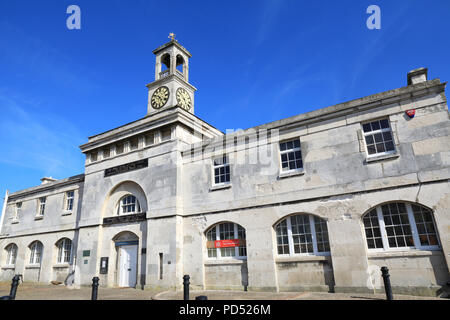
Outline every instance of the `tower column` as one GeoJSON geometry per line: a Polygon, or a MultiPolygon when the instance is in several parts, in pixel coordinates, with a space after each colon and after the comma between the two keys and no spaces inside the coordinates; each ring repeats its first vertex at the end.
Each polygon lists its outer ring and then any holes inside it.
{"type": "Polygon", "coordinates": [[[158,80],[159,79],[159,75],[161,71],[161,63],[158,58],[157,56],[156,60],[155,69],[155,80],[158,80]]]}
{"type": "Polygon", "coordinates": [[[171,62],[170,63],[170,74],[175,74],[176,66],[176,53],[177,52],[173,51],[170,57],[171,62]]]}
{"type": "Polygon", "coordinates": [[[186,60],[183,66],[184,70],[183,70],[185,81],[188,82],[189,80],[188,73],[189,75],[189,69],[187,61],[186,60]]]}

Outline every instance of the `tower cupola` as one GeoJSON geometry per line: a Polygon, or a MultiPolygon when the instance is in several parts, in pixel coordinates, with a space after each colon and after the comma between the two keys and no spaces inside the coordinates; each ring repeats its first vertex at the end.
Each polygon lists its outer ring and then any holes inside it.
{"type": "Polygon", "coordinates": [[[149,90],[148,109],[148,114],[152,114],[171,107],[179,107],[189,112],[194,113],[194,93],[197,89],[189,83],[189,59],[192,57],[188,50],[183,47],[175,38],[175,34],[171,33],[169,37],[171,40],[153,51],[156,57],[155,66],[155,80],[147,86],[149,90]]]}

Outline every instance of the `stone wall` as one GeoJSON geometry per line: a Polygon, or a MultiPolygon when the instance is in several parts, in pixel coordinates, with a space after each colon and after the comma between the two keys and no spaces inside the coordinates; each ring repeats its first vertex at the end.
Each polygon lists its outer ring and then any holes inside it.
{"type": "MultiPolygon", "coordinates": [[[[391,279],[395,292],[432,294],[449,280],[450,246],[450,214],[450,123],[443,85],[436,79],[278,121],[225,136],[225,141],[233,141],[226,153],[230,158],[231,184],[219,187],[214,185],[212,159],[223,154],[221,138],[199,140],[185,125],[173,124],[171,140],[144,147],[87,164],[83,179],[72,183],[54,182],[53,188],[37,187],[13,194],[8,202],[0,240],[0,279],[9,281],[13,273],[23,274],[26,281],[48,282],[63,279],[75,269],[75,285],[90,285],[93,276],[99,275],[100,257],[109,257],[108,274],[100,276],[102,285],[113,286],[117,284],[117,252],[113,241],[118,234],[129,232],[138,237],[138,286],[181,289],[183,274],[190,274],[192,288],[274,291],[307,290],[373,292],[380,277],[377,271],[382,264],[391,268],[391,279]],[[374,207],[391,202],[419,203],[432,212],[439,234],[441,247],[437,250],[408,250],[376,252],[367,248],[362,217],[374,207]],[[323,255],[278,254],[275,225],[294,214],[305,214],[322,219],[328,228],[330,252],[323,255]],[[216,259],[207,257],[206,233],[211,227],[224,222],[233,222],[245,229],[247,256],[240,259],[216,259]],[[361,122],[389,118],[397,153],[373,160],[367,157],[361,122]],[[287,175],[281,172],[279,142],[300,137],[304,170],[287,175]],[[136,196],[145,215],[144,220],[131,223],[104,224],[104,218],[116,217],[118,200],[129,192],[136,196]],[[55,243],[63,236],[73,240],[74,264],[56,266],[55,243]],[[105,169],[148,158],[148,167],[105,177],[105,169]],[[43,242],[44,252],[40,268],[27,265],[30,244],[36,240],[43,242]],[[19,248],[15,269],[4,265],[6,245],[16,243],[19,248]],[[74,210],[70,213],[63,210],[65,192],[72,189],[76,191],[74,210]],[[47,196],[46,211],[43,219],[35,219],[39,196],[47,196]],[[23,202],[19,223],[12,220],[16,202],[23,202]],[[417,109],[413,120],[406,116],[404,110],[417,109]],[[266,128],[272,133],[269,141],[263,140],[266,128]],[[90,250],[89,256],[82,256],[85,250],[90,250]]],[[[89,146],[114,135],[112,131],[90,139],[89,146]]],[[[123,139],[121,128],[116,130],[117,140],[123,139]]],[[[132,124],[123,127],[132,136],[132,124]]]]}

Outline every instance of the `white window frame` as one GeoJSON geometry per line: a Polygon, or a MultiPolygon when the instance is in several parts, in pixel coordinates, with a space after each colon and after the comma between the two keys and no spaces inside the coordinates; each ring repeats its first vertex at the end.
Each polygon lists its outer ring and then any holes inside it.
{"type": "Polygon", "coordinates": [[[17,258],[18,247],[16,244],[12,243],[13,244],[9,244],[6,248],[6,252],[7,252],[5,264],[8,266],[15,266],[17,258]]]}
{"type": "Polygon", "coordinates": [[[34,241],[30,246],[30,257],[29,264],[34,265],[38,265],[41,263],[42,259],[43,246],[41,242],[39,241],[34,241]]]}
{"type": "Polygon", "coordinates": [[[230,185],[231,183],[231,169],[228,155],[221,155],[223,156],[213,158],[212,168],[213,186],[223,186],[230,185]],[[222,182],[216,183],[215,180],[216,176],[215,173],[215,169],[219,169],[223,167],[225,171],[225,177],[226,175],[226,169],[228,166],[229,172],[229,181],[222,182]],[[215,161],[218,160],[223,161],[219,159],[224,159],[224,157],[227,161],[221,164],[215,165],[215,161]]]}
{"type": "MultiPolygon", "coordinates": [[[[239,248],[237,245],[235,248],[234,246],[235,252],[235,256],[226,256],[222,257],[221,252],[221,248],[210,248],[216,250],[216,257],[209,257],[208,254],[208,248],[206,248],[206,256],[208,260],[247,260],[247,255],[243,256],[239,256],[239,248]]],[[[220,241],[220,226],[225,223],[232,223],[233,225],[234,239],[238,239],[238,224],[231,222],[223,222],[216,225],[208,230],[207,233],[211,231],[212,229],[216,228],[215,232],[216,234],[216,241],[220,241]]],[[[241,226],[244,230],[245,234],[245,238],[247,236],[246,229],[241,226]]],[[[246,249],[246,253],[247,251],[247,244],[245,245],[246,249]]],[[[207,237],[205,234],[206,240],[207,241],[208,241],[207,237]]]]}
{"type": "MultiPolygon", "coordinates": [[[[397,153],[397,147],[395,141],[394,134],[389,117],[383,117],[385,118],[374,119],[367,121],[361,123],[361,130],[363,137],[364,144],[366,152],[367,158],[373,158],[391,155],[397,153]],[[378,133],[384,134],[383,133],[385,132],[390,132],[392,137],[392,141],[394,148],[394,150],[377,153],[371,154],[369,154],[366,138],[367,135],[371,135],[373,136],[378,133]],[[381,121],[382,120],[387,120],[389,125],[389,128],[381,128],[378,130],[368,132],[364,132],[363,125],[369,123],[377,121],[381,121]]],[[[384,143],[384,137],[383,139],[383,145],[384,143]]]]}
{"type": "Polygon", "coordinates": [[[279,169],[281,174],[285,174],[304,171],[304,166],[303,155],[301,151],[301,142],[300,137],[297,137],[293,138],[281,141],[278,143],[279,155],[279,169]],[[282,156],[283,154],[287,154],[292,152],[296,153],[294,152],[299,151],[300,153],[302,163],[302,167],[300,168],[285,170],[283,170],[282,163],[283,165],[282,156]],[[298,140],[299,142],[299,147],[295,147],[291,149],[283,150],[282,152],[281,148],[281,143],[286,143],[291,141],[295,141],[298,140]]]}
{"type": "Polygon", "coordinates": [[[65,194],[65,211],[70,212],[74,211],[73,210],[75,195],[75,191],[73,190],[69,191],[68,190],[65,194]],[[70,207],[69,209],[69,205],[70,203],[70,207]]]}
{"type": "MultiPolygon", "coordinates": [[[[317,243],[315,225],[314,220],[314,216],[310,214],[293,214],[280,221],[275,226],[275,235],[276,233],[276,226],[286,220],[288,237],[289,250],[289,254],[282,254],[278,253],[278,243],[275,244],[275,248],[277,256],[281,257],[294,256],[330,256],[332,251],[319,252],[317,243]],[[291,217],[298,215],[304,215],[308,216],[309,220],[310,227],[313,247],[313,253],[295,253],[294,246],[294,241],[292,233],[291,217]]],[[[328,232],[328,224],[327,226],[327,234],[328,232]]],[[[329,246],[330,245],[329,238],[328,239],[329,246]]],[[[318,217],[318,218],[323,220],[322,218],[318,217]]],[[[323,221],[327,224],[325,220],[323,221]]]]}
{"type": "Polygon", "coordinates": [[[121,197],[118,203],[116,211],[118,215],[127,215],[139,213],[141,212],[141,207],[139,201],[135,195],[131,194],[124,195],[126,196],[121,197]],[[135,211],[129,212],[124,212],[123,209],[124,206],[129,206],[134,204],[132,203],[131,203],[124,205],[123,206],[122,201],[128,197],[130,196],[134,197],[135,201],[134,206],[135,204],[135,211]]]}
{"type": "Polygon", "coordinates": [[[58,248],[57,257],[57,264],[71,264],[72,259],[73,243],[70,239],[66,238],[62,238],[57,244],[57,250],[58,248]],[[70,243],[70,250],[68,254],[67,255],[68,250],[66,250],[67,248],[67,243],[70,243]],[[65,261],[67,256],[69,261],[65,261]]]}
{"type": "Polygon", "coordinates": [[[40,197],[38,200],[38,211],[36,216],[41,217],[43,217],[45,213],[45,209],[46,203],[47,198],[45,197],[40,197]]]}
{"type": "Polygon", "coordinates": [[[18,221],[19,219],[20,214],[22,207],[23,203],[21,202],[17,202],[15,205],[14,212],[13,221],[18,221]]]}
{"type": "MultiPolygon", "coordinates": [[[[385,203],[377,206],[376,209],[383,247],[383,248],[368,248],[367,238],[365,232],[365,227],[362,219],[361,218],[362,225],[364,232],[365,243],[366,247],[369,252],[396,252],[403,251],[426,250],[433,251],[437,250],[441,250],[441,244],[438,231],[434,217],[431,211],[430,212],[436,233],[436,237],[439,245],[427,246],[422,246],[420,241],[412,207],[410,203],[400,201],[394,203],[401,203],[405,204],[408,216],[408,220],[411,230],[412,238],[413,236],[414,246],[396,247],[390,248],[384,220],[382,210],[382,205],[388,204],[390,203],[385,203]]],[[[374,209],[371,209],[367,214],[371,212],[374,209]]]]}

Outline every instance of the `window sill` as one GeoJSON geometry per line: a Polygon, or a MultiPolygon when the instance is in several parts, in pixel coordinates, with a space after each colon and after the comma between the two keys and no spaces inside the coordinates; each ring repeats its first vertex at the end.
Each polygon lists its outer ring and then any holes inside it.
{"type": "Polygon", "coordinates": [[[367,164],[379,161],[388,160],[392,160],[397,158],[401,155],[397,152],[394,153],[377,156],[367,157],[365,161],[367,164]]]}
{"type": "Polygon", "coordinates": [[[330,256],[328,255],[313,255],[309,256],[307,255],[305,256],[297,256],[281,257],[277,257],[275,260],[276,263],[280,263],[299,262],[306,262],[323,261],[327,261],[330,256]]]}
{"type": "Polygon", "coordinates": [[[244,258],[242,259],[230,259],[212,260],[208,260],[204,262],[204,265],[241,265],[246,263],[248,259],[244,258]]]}
{"type": "Polygon", "coordinates": [[[400,251],[396,251],[374,252],[369,252],[368,254],[368,258],[371,259],[378,259],[398,257],[419,257],[434,256],[438,256],[443,254],[441,248],[434,250],[418,250],[400,251]]]}
{"type": "Polygon", "coordinates": [[[64,211],[62,214],[62,216],[65,216],[72,215],[72,211],[64,211]]]}
{"type": "Polygon", "coordinates": [[[5,270],[10,269],[14,270],[15,269],[15,265],[4,265],[6,266],[2,266],[1,269],[5,270]]]}
{"type": "Polygon", "coordinates": [[[43,215],[41,216],[36,216],[35,215],[34,220],[41,220],[45,217],[43,215]]]}
{"type": "Polygon", "coordinates": [[[40,268],[40,264],[29,264],[31,265],[27,265],[26,264],[25,269],[38,269],[40,268]]]}
{"type": "Polygon", "coordinates": [[[15,219],[13,219],[11,223],[12,224],[18,224],[19,222],[19,220],[15,219]]]}
{"type": "Polygon", "coordinates": [[[69,268],[70,266],[70,264],[66,263],[62,263],[60,264],[56,264],[52,267],[55,268],[62,268],[60,269],[65,268],[69,268]]]}
{"type": "Polygon", "coordinates": [[[215,185],[213,186],[208,190],[211,192],[219,190],[227,189],[232,187],[231,183],[228,183],[226,184],[215,185]]]}
{"type": "Polygon", "coordinates": [[[290,171],[286,172],[282,172],[278,175],[278,179],[281,179],[296,176],[300,176],[305,174],[305,172],[303,168],[302,170],[290,171]]]}

